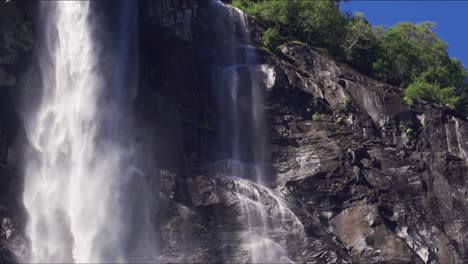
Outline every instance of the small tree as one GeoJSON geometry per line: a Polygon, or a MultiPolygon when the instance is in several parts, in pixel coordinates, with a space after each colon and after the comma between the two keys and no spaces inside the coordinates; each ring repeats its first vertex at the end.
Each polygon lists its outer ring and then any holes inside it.
{"type": "Polygon", "coordinates": [[[281,38],[276,29],[272,28],[268,28],[263,34],[262,41],[263,45],[272,51],[274,51],[281,43],[281,38]]]}
{"type": "Polygon", "coordinates": [[[378,45],[383,35],[384,29],[382,26],[376,27],[372,27],[365,18],[363,13],[357,13],[348,19],[348,23],[346,29],[346,35],[345,40],[343,43],[343,49],[346,55],[346,59],[351,65],[365,73],[371,73],[370,65],[375,61],[378,45]]]}
{"type": "Polygon", "coordinates": [[[448,45],[438,37],[434,31],[436,24],[432,22],[423,22],[415,25],[409,22],[404,22],[388,29],[384,34],[378,50],[377,59],[373,65],[373,69],[376,76],[385,81],[400,86],[407,86],[414,78],[418,77],[427,69],[433,65],[439,65],[449,63],[450,59],[446,50],[448,45]]]}
{"type": "Polygon", "coordinates": [[[409,105],[413,104],[414,100],[419,99],[443,105],[454,108],[460,99],[456,94],[456,91],[454,87],[449,87],[441,88],[439,85],[435,84],[428,83],[422,80],[416,80],[407,87],[405,91],[405,100],[409,105]]]}

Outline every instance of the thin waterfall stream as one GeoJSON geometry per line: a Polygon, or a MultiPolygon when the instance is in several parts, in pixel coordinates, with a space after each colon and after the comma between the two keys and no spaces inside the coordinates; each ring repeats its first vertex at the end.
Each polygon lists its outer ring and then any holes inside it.
{"type": "Polygon", "coordinates": [[[218,0],[212,3],[216,16],[218,51],[218,63],[215,67],[213,75],[213,82],[221,118],[221,142],[226,176],[233,181],[233,191],[240,204],[240,213],[245,232],[241,236],[243,249],[248,255],[248,261],[254,263],[284,263],[293,262],[288,255],[285,243],[288,232],[302,235],[304,231],[302,224],[283,201],[271,190],[265,187],[268,180],[266,176],[265,168],[267,160],[266,138],[264,124],[263,93],[275,81],[271,70],[266,64],[262,64],[257,56],[255,47],[251,45],[246,15],[239,10],[224,4],[218,0]]]}

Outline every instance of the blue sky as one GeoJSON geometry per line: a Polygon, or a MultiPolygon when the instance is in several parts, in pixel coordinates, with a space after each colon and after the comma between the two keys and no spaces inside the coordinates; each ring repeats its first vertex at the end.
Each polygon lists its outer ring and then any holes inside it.
{"type": "Polygon", "coordinates": [[[449,52],[450,56],[460,59],[465,67],[468,68],[468,1],[381,1],[377,0],[369,1],[355,1],[351,0],[347,2],[341,2],[341,10],[353,13],[357,11],[363,12],[368,21],[373,25],[383,25],[387,27],[394,25],[398,22],[409,21],[415,23],[425,21],[433,21],[437,23],[436,31],[441,38],[449,44],[449,52]]]}

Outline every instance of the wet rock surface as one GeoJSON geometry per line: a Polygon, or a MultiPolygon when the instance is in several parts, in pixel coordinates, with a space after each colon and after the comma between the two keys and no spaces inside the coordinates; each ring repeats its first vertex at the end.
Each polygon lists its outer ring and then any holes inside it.
{"type": "MultiPolygon", "coordinates": [[[[264,92],[269,156],[269,192],[260,190],[254,185],[248,186],[262,193],[257,199],[277,227],[270,237],[286,249],[290,259],[296,262],[328,263],[464,263],[468,258],[468,124],[466,117],[449,109],[419,101],[411,107],[404,103],[400,89],[367,77],[301,44],[291,43],[282,46],[278,55],[259,50],[260,59],[272,70],[273,84],[264,92]],[[277,198],[288,208],[288,214],[283,223],[274,218],[277,198]]],[[[216,60],[213,51],[210,8],[207,2],[165,0],[140,3],[140,88],[135,101],[135,111],[138,116],[137,124],[148,128],[140,135],[143,148],[157,149],[156,157],[147,157],[147,163],[154,167],[149,180],[159,195],[155,221],[158,232],[160,262],[222,262],[245,263],[251,261],[242,245],[242,206],[235,179],[223,177],[229,169],[229,163],[217,163],[218,122],[211,67],[216,60]]],[[[0,261],[9,262],[27,249],[22,226],[25,218],[21,210],[21,193],[13,182],[20,181],[21,174],[0,167],[2,193],[0,203],[0,261]]],[[[0,126],[7,133],[13,135],[21,130],[16,126],[0,126]]],[[[14,108],[7,108],[0,116],[11,117],[14,108]]],[[[3,78],[0,64],[0,82],[11,84],[11,78],[3,78]]],[[[14,136],[4,138],[7,147],[13,144],[14,136]]],[[[250,27],[255,38],[259,26],[252,23],[250,27]]],[[[16,116],[9,124],[19,122],[16,116]]]]}

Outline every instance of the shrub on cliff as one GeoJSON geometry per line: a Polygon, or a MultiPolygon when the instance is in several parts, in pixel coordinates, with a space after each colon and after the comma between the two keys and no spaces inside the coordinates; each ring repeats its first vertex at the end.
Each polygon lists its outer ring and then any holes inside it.
{"type": "Polygon", "coordinates": [[[455,107],[460,99],[459,95],[458,97],[454,87],[440,87],[439,85],[426,82],[422,80],[416,80],[409,85],[405,90],[405,95],[404,99],[409,105],[413,104],[414,100],[419,99],[453,108],[455,107]]]}
{"type": "Polygon", "coordinates": [[[410,103],[416,99],[420,99],[431,102],[436,103],[461,110],[466,108],[463,98],[463,94],[467,94],[464,82],[466,76],[466,72],[463,66],[459,61],[449,57],[447,50],[448,45],[438,37],[434,30],[437,24],[430,22],[424,22],[417,24],[413,24],[409,22],[404,22],[388,29],[384,34],[380,43],[376,61],[373,65],[374,74],[380,79],[398,86],[405,88],[405,100],[410,103]]]}
{"type": "Polygon", "coordinates": [[[303,41],[315,47],[320,47],[325,48],[332,54],[337,55],[341,54],[342,50],[340,44],[345,35],[346,25],[346,19],[339,11],[338,5],[336,1],[328,0],[323,1],[309,0],[295,0],[281,1],[259,0],[255,1],[249,0],[234,0],[232,4],[241,9],[247,13],[260,19],[269,27],[275,30],[283,36],[303,41]]]}
{"type": "Polygon", "coordinates": [[[263,45],[269,49],[273,51],[281,44],[281,37],[278,33],[276,29],[272,28],[268,28],[263,34],[262,41],[263,45]]]}
{"type": "Polygon", "coordinates": [[[448,56],[446,43],[438,37],[434,31],[436,24],[432,22],[424,22],[417,24],[413,24],[409,22],[403,22],[386,30],[380,42],[376,61],[372,65],[375,75],[380,79],[392,84],[405,87],[417,78],[425,76],[426,81],[430,83],[434,83],[438,82],[442,87],[459,85],[463,82],[464,76],[464,70],[461,64],[448,56]]]}
{"type": "Polygon", "coordinates": [[[346,27],[346,36],[342,46],[344,54],[346,55],[346,60],[355,68],[367,74],[371,74],[372,72],[371,68],[369,67],[376,59],[377,52],[384,30],[383,26],[374,27],[366,20],[363,13],[357,13],[353,16],[348,17],[348,21],[346,27]]]}

